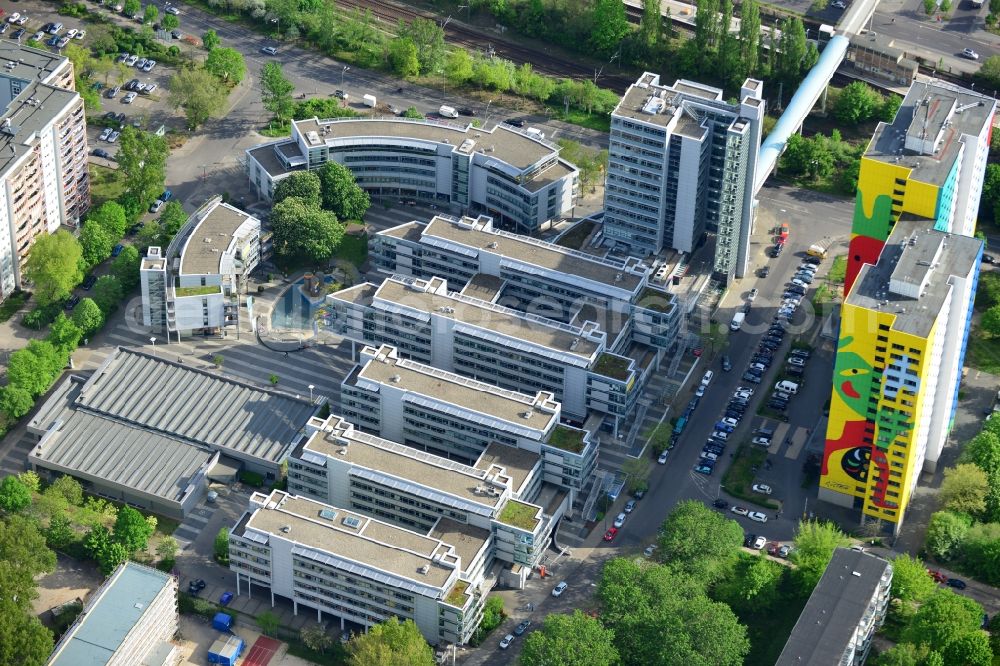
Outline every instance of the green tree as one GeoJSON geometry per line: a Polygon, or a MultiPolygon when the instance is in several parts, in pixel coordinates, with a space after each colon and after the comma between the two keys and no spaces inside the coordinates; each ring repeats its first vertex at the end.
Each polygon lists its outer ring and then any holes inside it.
{"type": "Polygon", "coordinates": [[[678,504],[663,523],[659,540],[661,558],[679,570],[688,572],[702,580],[709,580],[719,573],[722,565],[731,561],[738,553],[743,541],[743,531],[737,522],[727,519],[698,501],[688,500],[678,504]]]}
{"type": "MultiPolygon", "coordinates": [[[[273,206],[290,197],[296,197],[312,207],[319,207],[322,201],[321,192],[321,180],[316,171],[298,171],[278,181],[274,188],[273,199],[273,206]]],[[[327,164],[336,164],[329,161],[327,164]]]]}
{"type": "MultiPolygon", "coordinates": [[[[0,572],[6,567],[11,575],[4,578],[5,585],[0,585],[0,589],[9,590],[19,595],[18,603],[26,608],[30,608],[30,602],[36,598],[35,579],[42,574],[49,573],[55,570],[56,562],[55,554],[46,547],[44,537],[40,531],[37,521],[24,515],[9,515],[0,520],[0,561],[4,566],[0,566],[0,572]]],[[[0,595],[2,599],[8,595],[0,595]]]]}
{"type": "Polygon", "coordinates": [[[134,246],[126,245],[115,259],[111,262],[111,274],[118,278],[122,286],[124,291],[128,292],[135,288],[139,284],[140,278],[139,272],[141,263],[141,258],[139,252],[134,246]]]}
{"type": "Polygon", "coordinates": [[[305,626],[300,629],[299,636],[302,642],[310,649],[323,654],[334,644],[334,638],[329,634],[324,626],[319,624],[311,624],[305,626]]]}
{"type": "Polygon", "coordinates": [[[123,14],[130,18],[137,16],[141,10],[141,4],[140,0],[125,0],[123,7],[123,14]]]}
{"type": "Polygon", "coordinates": [[[74,322],[84,332],[84,336],[89,336],[101,328],[104,323],[104,316],[99,307],[93,299],[88,297],[81,300],[79,304],[74,308],[72,317],[74,322]]]}
{"type": "Polygon", "coordinates": [[[123,288],[118,278],[112,275],[105,275],[98,278],[92,290],[93,298],[102,311],[106,316],[117,309],[118,305],[124,296],[123,288]]]}
{"type": "Polygon", "coordinates": [[[980,323],[980,329],[984,332],[992,337],[1000,336],[1000,305],[995,305],[987,310],[982,315],[980,323]]]}
{"type": "Polygon", "coordinates": [[[976,516],[986,510],[986,497],[989,490],[988,478],[984,470],[974,464],[966,463],[945,470],[943,479],[939,493],[939,500],[945,510],[976,516]]]}
{"type": "Polygon", "coordinates": [[[398,37],[390,40],[386,47],[386,60],[392,72],[403,78],[417,76],[420,72],[420,62],[417,47],[411,39],[404,37],[398,37]]]}
{"type": "Polygon", "coordinates": [[[31,505],[32,497],[31,492],[25,484],[13,475],[7,475],[0,482],[0,508],[8,512],[19,512],[31,505]]]}
{"type": "Polygon", "coordinates": [[[433,666],[435,663],[432,649],[428,645],[414,622],[408,619],[402,622],[394,616],[368,629],[367,633],[356,633],[347,644],[348,666],[383,666],[387,664],[405,664],[409,666],[433,666]]]}
{"type": "Polygon", "coordinates": [[[600,53],[607,55],[613,54],[630,30],[624,4],[615,0],[595,0],[592,12],[592,28],[590,38],[591,45],[600,53]]]}
{"type": "Polygon", "coordinates": [[[940,560],[946,560],[957,554],[971,524],[971,520],[966,516],[946,511],[939,511],[932,514],[925,536],[925,545],[928,551],[936,558],[940,560]]]}
{"type": "Polygon", "coordinates": [[[878,119],[882,121],[891,123],[902,103],[902,96],[890,93],[882,101],[878,114],[878,119]]]}
{"type": "Polygon", "coordinates": [[[125,504],[119,511],[113,530],[113,536],[115,541],[122,544],[129,555],[138,551],[146,549],[149,538],[153,532],[142,513],[125,504]]]}
{"type": "Polygon", "coordinates": [[[990,644],[989,636],[981,631],[970,631],[948,643],[941,651],[944,664],[961,664],[965,666],[989,666],[993,665],[994,654],[990,644]]]}
{"type": "Polygon", "coordinates": [[[797,84],[804,66],[807,61],[807,41],[804,26],[800,18],[791,16],[782,23],[778,59],[778,76],[789,86],[797,84]]]}
{"type": "Polygon", "coordinates": [[[642,5],[642,14],[640,20],[640,25],[639,34],[641,43],[649,53],[660,44],[663,31],[663,18],[661,14],[661,3],[657,0],[643,0],[642,5]]]}
{"type": "Polygon", "coordinates": [[[791,558],[798,565],[793,576],[802,594],[806,595],[810,594],[826,569],[836,548],[848,545],[851,541],[833,522],[803,521],[799,523],[794,542],[795,546],[791,558]]]}
{"type": "Polygon", "coordinates": [[[600,622],[577,609],[571,614],[551,614],[546,617],[540,630],[529,633],[524,642],[519,662],[521,666],[614,666],[620,663],[620,657],[613,643],[614,636],[613,632],[603,627],[600,622]]]}
{"type": "Polygon", "coordinates": [[[171,14],[167,14],[162,17],[161,24],[162,29],[170,31],[177,29],[179,27],[180,23],[179,19],[175,16],[171,14]]]}
{"type": "MultiPolygon", "coordinates": [[[[928,649],[926,645],[918,646],[911,643],[899,643],[890,649],[881,653],[869,660],[870,666],[930,666],[928,659],[928,649]]],[[[940,654],[935,652],[935,656],[940,657],[940,654]]]]}
{"type": "Polygon", "coordinates": [[[207,30],[202,37],[202,42],[203,46],[206,50],[210,51],[220,46],[221,40],[218,36],[215,30],[207,30]]]}
{"type": "Polygon", "coordinates": [[[971,527],[967,533],[962,545],[962,560],[968,572],[977,578],[994,586],[1000,584],[1000,523],[980,523],[971,527]]]}
{"type": "Polygon", "coordinates": [[[176,235],[187,221],[188,217],[181,204],[175,200],[171,200],[165,205],[159,221],[162,235],[161,241],[165,246],[176,235]]]}
{"type": "Polygon", "coordinates": [[[16,386],[9,385],[0,388],[0,409],[9,419],[14,420],[18,419],[31,411],[34,405],[34,399],[31,393],[26,389],[16,386]]]}
{"type": "Polygon", "coordinates": [[[622,466],[622,472],[627,475],[628,481],[628,491],[631,492],[648,489],[649,485],[648,482],[651,471],[649,460],[641,456],[640,458],[627,458],[625,462],[622,466]]]}
{"type": "Polygon", "coordinates": [[[334,161],[328,161],[317,172],[321,184],[322,204],[323,208],[332,211],[338,220],[362,220],[370,205],[370,196],[356,182],[354,176],[348,168],[334,161]]]}
{"type": "Polygon", "coordinates": [[[116,157],[119,165],[119,169],[124,178],[126,192],[132,194],[144,208],[163,191],[165,179],[165,164],[169,152],[166,139],[151,133],[145,132],[126,126],[121,132],[120,147],[116,157]]]}
{"type": "Polygon", "coordinates": [[[841,122],[852,125],[857,125],[873,118],[878,114],[882,104],[881,95],[864,82],[860,81],[855,81],[843,88],[837,97],[833,109],[834,116],[841,122]]]}
{"type": "Polygon", "coordinates": [[[935,592],[937,585],[933,578],[929,575],[923,562],[907,554],[896,557],[893,561],[893,576],[891,593],[893,597],[906,601],[921,602],[935,592]]]}
{"type": "Polygon", "coordinates": [[[11,354],[8,362],[7,377],[10,385],[26,390],[34,396],[41,395],[50,387],[56,377],[68,360],[66,355],[57,350],[54,345],[45,340],[32,340],[27,346],[11,354]]]}
{"type": "Polygon", "coordinates": [[[903,640],[916,644],[927,644],[932,650],[943,651],[950,643],[966,634],[979,631],[983,613],[982,606],[971,599],[954,593],[949,589],[939,589],[920,605],[903,634],[903,640]]]}
{"type": "Polygon", "coordinates": [[[107,201],[98,208],[88,213],[87,220],[96,222],[102,227],[116,240],[120,239],[125,235],[128,225],[127,217],[124,209],[121,205],[114,201],[107,201]]]}
{"type": "Polygon", "coordinates": [[[983,83],[987,87],[991,86],[995,88],[1000,86],[1000,56],[995,55],[987,57],[975,75],[975,78],[983,83]]]}
{"type": "Polygon", "coordinates": [[[448,79],[454,83],[459,85],[463,84],[472,78],[473,74],[473,61],[468,52],[463,48],[458,47],[449,52],[446,59],[445,72],[448,79]]]}
{"type": "MultiPolygon", "coordinates": [[[[41,666],[47,663],[49,656],[53,649],[53,638],[51,632],[28,610],[20,607],[11,594],[2,594],[0,598],[0,617],[4,618],[0,626],[0,662],[7,664],[23,664],[27,666],[41,666]]],[[[0,571],[0,586],[4,585],[6,575],[0,571]]]]}
{"type": "Polygon", "coordinates": [[[403,113],[401,117],[405,118],[414,119],[419,119],[421,120],[425,118],[424,114],[415,108],[417,107],[409,106],[403,113]]]}
{"type": "Polygon", "coordinates": [[[57,550],[65,549],[75,538],[75,533],[73,530],[71,521],[64,511],[51,517],[49,525],[44,532],[46,543],[50,548],[57,550]]]}
{"type": "MultiPolygon", "coordinates": [[[[189,129],[195,129],[206,122],[210,118],[220,115],[226,108],[226,96],[220,93],[218,79],[211,71],[198,69],[182,69],[171,78],[169,84],[168,103],[174,110],[183,108],[189,129]]],[[[218,52],[231,49],[216,49],[210,52],[209,57],[218,52]]]]}
{"type": "Polygon", "coordinates": [[[95,559],[102,574],[108,576],[112,573],[124,562],[128,559],[129,555],[127,548],[122,544],[111,540],[98,554],[95,559]]]}
{"type": "Polygon", "coordinates": [[[82,279],[82,273],[79,266],[82,256],[81,244],[67,230],[61,229],[52,234],[38,237],[30,248],[24,276],[34,285],[34,295],[40,305],[44,306],[61,301],[69,296],[73,289],[82,279]]]}
{"type": "Polygon", "coordinates": [[[76,507],[82,506],[84,499],[84,495],[82,485],[76,479],[68,475],[62,475],[49,485],[49,489],[63,497],[69,505],[76,507]]]}
{"type": "Polygon", "coordinates": [[[745,0],[741,5],[741,18],[739,34],[739,47],[740,51],[739,62],[742,66],[741,74],[743,78],[757,75],[761,36],[761,24],[759,4],[756,0],[745,0]]]}
{"type": "Polygon", "coordinates": [[[292,117],[294,105],[292,99],[293,85],[285,76],[279,62],[267,62],[262,69],[261,78],[262,100],[264,107],[280,120],[288,119],[292,117]]]}
{"type": "Polygon", "coordinates": [[[222,564],[228,564],[229,558],[229,529],[224,527],[219,530],[214,540],[213,549],[215,559],[222,564]]]}
{"type": "Polygon", "coordinates": [[[17,478],[28,488],[30,492],[35,493],[39,492],[41,487],[41,480],[38,474],[33,470],[27,470],[17,475],[17,478]]]}
{"type": "MultiPolygon", "coordinates": [[[[145,254],[149,247],[158,245],[162,247],[169,244],[169,239],[165,238],[163,229],[159,222],[155,221],[148,221],[142,225],[134,237],[133,244],[141,253],[145,254]],[[162,242],[167,239],[166,243],[162,242]]],[[[174,202],[167,202],[169,204],[174,202]]]]}
{"type": "Polygon", "coordinates": [[[156,547],[156,554],[164,561],[173,561],[175,558],[179,548],[178,542],[173,536],[167,535],[160,540],[156,547]]]}
{"type": "Polygon", "coordinates": [[[78,345],[80,340],[83,336],[83,331],[69,318],[63,313],[59,313],[56,318],[50,326],[50,331],[47,339],[55,348],[68,357],[74,351],[78,345]]]}
{"type": "Polygon", "coordinates": [[[397,31],[398,35],[411,41],[416,47],[419,63],[419,73],[424,74],[438,71],[445,62],[446,47],[444,29],[432,20],[419,17],[408,24],[401,22],[397,31]]]}
{"type": "Polygon", "coordinates": [[[95,221],[87,220],[80,231],[79,242],[83,259],[88,267],[92,267],[102,262],[110,256],[116,241],[105,228],[95,221]]]}
{"type": "Polygon", "coordinates": [[[143,22],[147,24],[152,24],[156,22],[159,16],[159,8],[150,3],[145,6],[143,16],[143,22]]]}
{"type": "Polygon", "coordinates": [[[286,261],[300,261],[316,265],[324,263],[330,259],[339,245],[343,236],[343,228],[333,213],[310,206],[303,200],[293,197],[284,200],[272,208],[271,219],[273,234],[272,240],[276,253],[286,261]]]}
{"type": "Polygon", "coordinates": [[[717,49],[718,27],[718,18],[720,5],[719,0],[697,0],[695,17],[694,36],[689,44],[696,58],[699,74],[707,74],[708,65],[717,49]]]}
{"type": "Polygon", "coordinates": [[[206,70],[223,81],[236,85],[242,81],[246,74],[246,65],[242,54],[235,49],[227,47],[217,47],[210,51],[203,65],[206,70]]]}

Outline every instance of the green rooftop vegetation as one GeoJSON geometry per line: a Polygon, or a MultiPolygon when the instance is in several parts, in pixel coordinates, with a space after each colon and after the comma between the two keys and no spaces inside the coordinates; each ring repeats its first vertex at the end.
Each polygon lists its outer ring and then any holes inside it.
{"type": "Polygon", "coordinates": [[[445,599],[446,603],[455,606],[459,608],[463,608],[465,604],[465,593],[468,587],[468,583],[464,581],[458,580],[454,585],[445,599]]]}
{"type": "Polygon", "coordinates": [[[645,287],[636,304],[640,307],[657,312],[665,313],[669,311],[672,307],[669,294],[665,292],[645,287]]]}
{"type": "Polygon", "coordinates": [[[533,530],[536,524],[536,507],[514,500],[509,500],[501,512],[498,519],[503,523],[522,529],[530,531],[533,530]]]}
{"type": "Polygon", "coordinates": [[[548,444],[557,448],[575,453],[581,453],[584,448],[584,431],[565,427],[561,425],[557,425],[554,429],[548,440],[548,444]]]}
{"type": "Polygon", "coordinates": [[[199,296],[202,295],[216,294],[221,292],[221,285],[207,285],[205,286],[181,287],[175,287],[175,293],[177,297],[199,296]]]}
{"type": "Polygon", "coordinates": [[[594,370],[598,374],[618,380],[623,380],[628,379],[629,359],[619,356],[607,353],[603,353],[598,358],[594,370]]]}

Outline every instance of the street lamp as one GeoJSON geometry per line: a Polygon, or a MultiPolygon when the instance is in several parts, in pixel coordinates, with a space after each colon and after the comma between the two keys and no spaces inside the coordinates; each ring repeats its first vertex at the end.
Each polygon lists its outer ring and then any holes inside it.
{"type": "Polygon", "coordinates": [[[489,112],[490,106],[494,100],[490,99],[487,104],[484,114],[484,119],[483,124],[484,128],[485,126],[488,122],[489,118],[489,112]]]}
{"type": "Polygon", "coordinates": [[[149,338],[152,346],[152,353],[155,357],[155,347],[156,337],[154,336],[149,338]]]}
{"type": "Polygon", "coordinates": [[[310,392],[310,402],[314,402],[313,391],[315,387],[315,386],[311,384],[307,386],[310,392]]]}
{"type": "Polygon", "coordinates": [[[345,84],[344,83],[344,79],[346,72],[350,70],[350,67],[346,65],[345,64],[342,68],[341,85],[345,84]]]}

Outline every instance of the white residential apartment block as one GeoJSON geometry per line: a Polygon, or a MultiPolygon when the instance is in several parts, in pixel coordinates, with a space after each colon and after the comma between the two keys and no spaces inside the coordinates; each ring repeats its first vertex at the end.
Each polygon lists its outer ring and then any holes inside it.
{"type": "Polygon", "coordinates": [[[654,255],[667,248],[691,254],[706,233],[715,234],[714,273],[723,283],[746,274],[754,206],[754,178],[765,108],[761,80],[747,79],[741,88],[738,103],[727,102],[721,89],[682,79],[669,86],[661,84],[658,75],[646,72],[629,88],[612,114],[608,172],[606,176],[604,230],[604,242],[640,256],[654,255]]]}
{"type": "Polygon", "coordinates": [[[652,349],[634,349],[635,356],[616,355],[607,349],[607,334],[592,320],[577,326],[507,308],[469,295],[469,287],[463,293],[449,291],[447,281],[440,278],[425,279],[393,276],[378,285],[366,283],[327,296],[327,309],[322,320],[333,332],[365,345],[396,345],[401,356],[512,391],[549,391],[561,403],[563,415],[583,422],[591,410],[605,416],[604,427],[615,434],[637,406],[639,394],[657,365],[657,355],[652,349]]]}
{"type": "Polygon", "coordinates": [[[525,233],[535,232],[547,221],[569,214],[576,204],[579,191],[579,171],[574,165],[559,157],[559,147],[544,140],[538,133],[499,123],[490,129],[440,122],[394,118],[367,119],[363,118],[319,119],[293,120],[290,138],[264,144],[246,152],[250,186],[260,199],[271,200],[276,182],[296,171],[316,169],[328,161],[336,161],[351,170],[358,184],[375,197],[412,198],[447,204],[465,212],[486,212],[507,227],[525,233]]]}
{"type": "Polygon", "coordinates": [[[473,465],[466,465],[362,432],[339,416],[313,420],[314,432],[289,455],[288,491],[352,509],[424,534],[434,530],[442,518],[470,528],[490,545],[482,551],[483,559],[467,559],[463,564],[470,579],[480,577],[491,568],[495,560],[519,567],[518,582],[522,585],[528,573],[538,564],[558,522],[570,505],[567,490],[545,482],[540,455],[495,442],[485,449],[473,465]]]}
{"type": "Polygon", "coordinates": [[[76,227],[90,205],[89,173],[87,163],[88,148],[83,101],[74,89],[73,68],[68,59],[40,50],[3,43],[0,47],[0,63],[4,64],[0,77],[0,221],[0,301],[22,286],[22,271],[30,248],[37,237],[57,231],[61,225],[76,227]]]}
{"type": "Polygon", "coordinates": [[[245,279],[269,252],[268,235],[262,234],[260,219],[221,201],[221,197],[215,197],[204,204],[191,215],[165,252],[158,246],[150,247],[141,264],[140,275],[144,325],[166,329],[167,334],[212,331],[238,326],[241,290],[245,289],[245,279]]]}
{"type": "MultiPolygon", "coordinates": [[[[273,606],[275,595],[291,600],[296,614],[302,606],[315,610],[318,623],[330,616],[360,624],[369,627],[391,617],[413,620],[429,643],[466,643],[480,621],[487,591],[465,576],[465,558],[476,558],[485,544],[469,537],[460,547],[436,537],[401,528],[363,514],[280,491],[269,494],[253,493],[247,510],[230,533],[230,568],[237,576],[237,593],[253,595],[253,584],[269,590],[273,606]]],[[[442,536],[462,538],[461,526],[455,524],[455,529],[447,528],[442,536]]]]}
{"type": "Polygon", "coordinates": [[[362,430],[452,460],[474,465],[488,447],[495,443],[527,451],[541,458],[543,480],[568,490],[572,501],[594,472],[599,447],[588,431],[560,424],[561,407],[550,392],[542,391],[533,396],[504,389],[400,357],[395,347],[384,345],[378,348],[367,346],[360,352],[360,361],[341,384],[341,415],[362,430]]]}
{"type": "Polygon", "coordinates": [[[383,272],[429,279],[436,276],[446,279],[455,288],[474,289],[473,295],[511,308],[545,316],[566,323],[596,320],[609,335],[608,348],[618,353],[625,352],[633,342],[665,350],[675,343],[679,326],[679,309],[674,295],[651,287],[648,282],[649,267],[637,258],[605,259],[533,238],[496,229],[491,218],[486,216],[457,218],[438,214],[427,223],[413,221],[379,232],[370,241],[370,257],[375,267],[383,272]]]}
{"type": "Polygon", "coordinates": [[[178,630],[177,577],[133,562],[122,563],[88,600],[76,621],[61,638],[48,662],[48,666],[77,666],[86,665],[117,666],[172,666],[181,660],[180,649],[171,642],[178,630]]]}

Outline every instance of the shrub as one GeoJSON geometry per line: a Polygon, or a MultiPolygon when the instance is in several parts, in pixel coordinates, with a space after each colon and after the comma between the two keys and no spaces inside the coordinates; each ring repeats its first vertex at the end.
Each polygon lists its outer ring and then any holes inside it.
{"type": "Polygon", "coordinates": [[[27,328],[34,330],[40,330],[52,323],[62,310],[59,304],[51,304],[47,306],[37,306],[24,316],[21,323],[27,328]]]}
{"type": "Polygon", "coordinates": [[[264,479],[262,475],[251,471],[242,471],[239,477],[241,482],[253,487],[263,487],[264,483],[264,479]]]}

